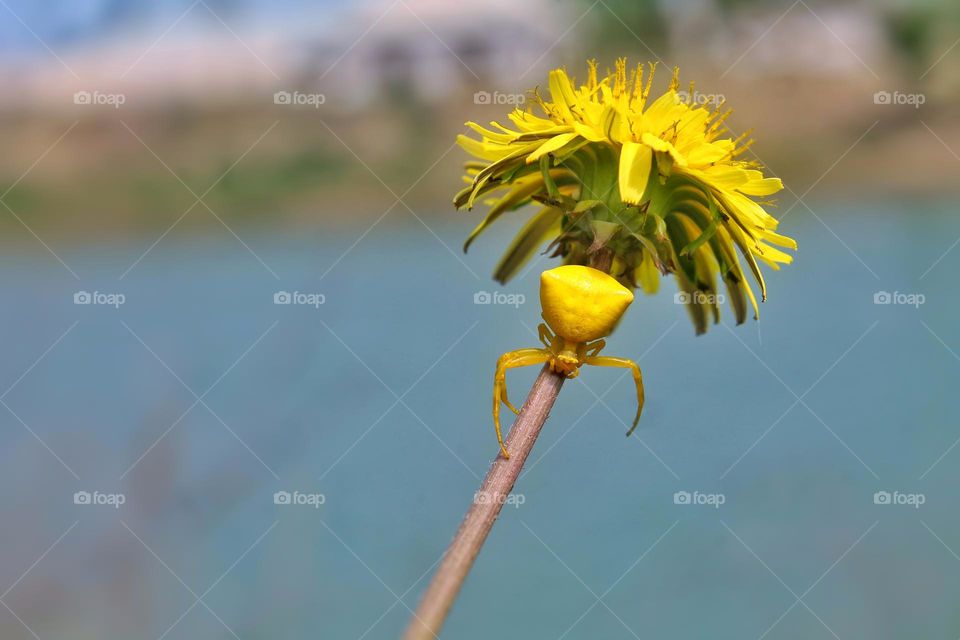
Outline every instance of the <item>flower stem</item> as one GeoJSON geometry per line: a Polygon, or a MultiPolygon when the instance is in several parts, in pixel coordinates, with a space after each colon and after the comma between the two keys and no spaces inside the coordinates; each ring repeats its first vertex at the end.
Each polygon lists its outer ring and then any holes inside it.
{"type": "MultiPolygon", "coordinates": [[[[552,371],[548,363],[543,368],[531,389],[506,440],[506,447],[510,455],[509,460],[499,454],[492,464],[472,504],[446,552],[405,633],[404,640],[430,640],[436,638],[463,583],[516,481],[554,404],[565,379],[564,375],[552,371]]],[[[604,246],[590,255],[590,266],[606,273],[612,271],[613,253],[604,246]]]]}
{"type": "Polygon", "coordinates": [[[506,440],[506,446],[511,458],[507,459],[500,455],[494,460],[461,525],[443,558],[404,635],[404,640],[429,640],[437,637],[445,619],[464,581],[517,479],[525,461],[530,453],[566,378],[562,375],[551,371],[547,364],[538,376],[506,440]]]}

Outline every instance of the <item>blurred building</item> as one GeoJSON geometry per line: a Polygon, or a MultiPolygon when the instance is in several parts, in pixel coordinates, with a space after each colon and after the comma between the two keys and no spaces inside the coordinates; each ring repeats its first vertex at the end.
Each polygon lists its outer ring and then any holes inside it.
{"type": "Polygon", "coordinates": [[[406,0],[399,2],[329,3],[260,20],[254,7],[231,6],[228,10],[215,1],[185,6],[180,13],[168,11],[137,21],[121,11],[114,16],[123,21],[124,29],[110,29],[108,17],[88,15],[86,35],[60,38],[53,26],[37,34],[51,39],[4,55],[0,63],[0,80],[18,90],[6,93],[4,104],[43,102],[63,105],[77,90],[125,94],[127,104],[162,105],[166,99],[234,97],[239,93],[268,96],[275,89],[300,89],[336,94],[333,102],[356,107],[388,94],[394,99],[400,91],[422,101],[438,100],[468,86],[505,90],[525,85],[523,76],[539,71],[553,60],[548,54],[561,45],[555,38],[573,19],[548,0],[489,0],[483,3],[452,3],[439,0],[406,0]]]}
{"type": "Polygon", "coordinates": [[[717,0],[693,0],[679,4],[662,0],[659,4],[666,17],[670,49],[681,55],[700,56],[708,55],[714,59],[735,61],[729,72],[748,75],[857,75],[882,66],[890,54],[889,43],[884,27],[884,9],[881,3],[835,4],[815,3],[730,3],[717,0]]]}
{"type": "Polygon", "coordinates": [[[520,3],[509,0],[492,0],[482,3],[453,3],[440,0],[409,0],[392,9],[390,19],[379,22],[358,44],[351,38],[362,25],[375,23],[379,9],[359,10],[348,18],[342,33],[324,41],[323,55],[316,56],[313,68],[356,101],[363,102],[382,94],[409,91],[418,99],[429,101],[442,98],[457,90],[480,87],[493,91],[523,88],[528,82],[525,77],[552,63],[548,55],[555,43],[555,34],[564,29],[566,14],[547,0],[530,0],[520,3]],[[354,53],[340,59],[338,53],[356,44],[354,53]],[[332,58],[335,66],[324,70],[332,58]]]}

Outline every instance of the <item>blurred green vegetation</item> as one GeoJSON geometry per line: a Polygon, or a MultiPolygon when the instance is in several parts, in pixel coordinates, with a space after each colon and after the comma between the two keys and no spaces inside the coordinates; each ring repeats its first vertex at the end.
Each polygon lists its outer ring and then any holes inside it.
{"type": "MultiPolygon", "coordinates": [[[[638,36],[652,51],[663,51],[667,45],[665,18],[657,0],[604,0],[605,5],[597,5],[596,16],[600,23],[598,33],[593,34],[591,48],[599,53],[613,52],[613,56],[601,56],[610,57],[622,55],[624,51],[636,50],[638,36]]],[[[593,3],[581,0],[581,4],[589,8],[593,3]]],[[[650,52],[642,51],[645,56],[650,52]]]]}
{"type": "Polygon", "coordinates": [[[887,34],[892,44],[913,69],[923,71],[924,65],[928,65],[932,47],[932,38],[937,22],[941,19],[943,11],[939,10],[934,6],[921,4],[910,6],[906,6],[899,10],[887,13],[885,23],[887,34]]]}

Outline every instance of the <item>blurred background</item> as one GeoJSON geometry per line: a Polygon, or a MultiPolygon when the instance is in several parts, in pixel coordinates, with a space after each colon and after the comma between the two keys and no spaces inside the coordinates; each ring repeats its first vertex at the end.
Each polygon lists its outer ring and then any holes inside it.
{"type": "MultiPolygon", "coordinates": [[[[500,352],[536,343],[537,273],[552,263],[539,256],[521,278],[501,288],[487,274],[526,215],[509,215],[465,255],[459,247],[482,213],[452,211],[465,154],[452,143],[466,120],[500,120],[558,65],[584,76],[586,59],[657,61],[698,82],[690,100],[728,102],[734,134],[753,128],[755,157],[787,185],[773,212],[801,246],[794,264],[771,274],[761,321],[735,327],[729,318],[697,338],[668,281],[659,296],[639,298],[606,350],[640,360],[648,402],[635,438],[622,437],[633,410],[632,385],[616,371],[590,370],[566,387],[450,618],[444,638],[956,638],[960,633],[960,520],[957,503],[959,425],[951,390],[960,378],[956,287],[960,153],[960,5],[946,0],[819,1],[686,0],[367,1],[243,0],[0,0],[0,289],[4,346],[0,366],[0,491],[4,533],[0,556],[0,635],[4,638],[397,638],[497,450],[488,408],[493,365],[500,352]]],[[[510,392],[521,398],[537,372],[511,373],[510,392]]]]}

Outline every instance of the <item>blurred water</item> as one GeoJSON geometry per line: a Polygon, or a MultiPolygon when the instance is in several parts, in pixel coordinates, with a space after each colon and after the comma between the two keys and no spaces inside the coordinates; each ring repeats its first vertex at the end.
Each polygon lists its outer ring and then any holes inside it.
{"type": "MultiPolygon", "coordinates": [[[[497,449],[489,413],[492,367],[499,352],[535,343],[537,266],[518,282],[496,289],[486,277],[510,228],[498,229],[460,263],[458,247],[468,225],[461,217],[430,224],[441,240],[395,212],[353,247],[361,230],[333,234],[241,233],[258,258],[232,238],[164,239],[121,279],[149,241],[58,251],[78,280],[46,252],[8,252],[0,258],[4,355],[0,365],[2,455],[3,550],[0,554],[0,589],[10,610],[0,609],[2,637],[73,638],[392,638],[398,636],[497,449]],[[123,492],[122,507],[73,505],[74,491],[123,492]],[[273,493],[282,490],[324,494],[321,507],[274,505],[273,493]],[[121,308],[72,304],[79,291],[125,294],[121,308]],[[323,293],[323,306],[274,305],[275,291],[323,293]],[[525,294],[523,306],[473,305],[475,291],[525,294]]],[[[797,263],[769,277],[771,293],[759,324],[717,326],[696,338],[668,283],[659,297],[638,299],[606,351],[640,359],[649,400],[636,440],[622,437],[633,409],[632,385],[615,370],[590,370],[566,386],[517,489],[525,503],[505,508],[452,614],[445,638],[701,638],[956,637],[960,574],[960,520],[957,516],[958,435],[952,391],[960,375],[960,335],[954,282],[960,252],[950,253],[923,275],[960,234],[953,205],[892,202],[869,207],[836,202],[792,210],[783,225],[801,244],[797,263]],[[924,294],[923,306],[874,305],[875,291],[924,294]],[[876,491],[924,494],[922,507],[873,504],[876,491]],[[673,504],[676,491],[724,494],[721,507],[673,504]]],[[[536,371],[511,373],[510,390],[520,399],[536,371]]]]}

